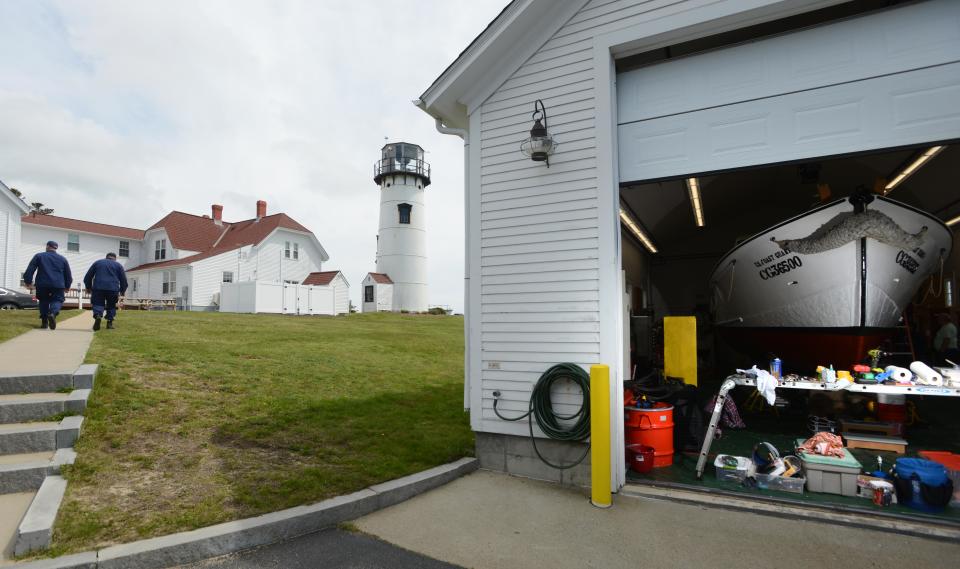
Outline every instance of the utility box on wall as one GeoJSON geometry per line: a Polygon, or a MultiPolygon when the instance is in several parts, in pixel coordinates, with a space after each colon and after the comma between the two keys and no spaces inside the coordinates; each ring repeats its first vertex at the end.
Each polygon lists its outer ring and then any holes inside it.
{"type": "Polygon", "coordinates": [[[664,376],[682,378],[685,383],[694,386],[698,385],[697,370],[697,341],[696,318],[692,316],[685,316],[681,317],[664,317],[664,376]]]}

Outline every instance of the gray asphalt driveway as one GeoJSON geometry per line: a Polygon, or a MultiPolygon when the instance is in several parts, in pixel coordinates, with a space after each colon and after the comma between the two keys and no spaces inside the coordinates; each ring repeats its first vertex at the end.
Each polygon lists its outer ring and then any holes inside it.
{"type": "Polygon", "coordinates": [[[181,569],[314,569],[318,568],[329,569],[462,569],[457,566],[442,562],[398,547],[369,536],[335,529],[331,529],[280,543],[237,554],[185,566],[181,569]]]}

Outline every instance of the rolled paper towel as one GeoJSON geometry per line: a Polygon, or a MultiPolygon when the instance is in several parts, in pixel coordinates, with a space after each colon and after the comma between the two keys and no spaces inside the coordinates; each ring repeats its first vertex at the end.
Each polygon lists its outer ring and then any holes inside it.
{"type": "Polygon", "coordinates": [[[922,362],[918,361],[910,363],[910,370],[917,376],[917,383],[926,385],[937,386],[942,386],[943,382],[943,377],[934,370],[922,362]]]}
{"type": "Polygon", "coordinates": [[[909,369],[891,365],[886,367],[885,370],[889,375],[889,377],[895,380],[899,383],[905,383],[911,381],[913,375],[909,369]]]}

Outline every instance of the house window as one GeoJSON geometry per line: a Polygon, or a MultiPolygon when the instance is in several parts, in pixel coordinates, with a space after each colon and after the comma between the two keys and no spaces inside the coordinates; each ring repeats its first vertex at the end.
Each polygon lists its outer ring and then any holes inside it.
{"type": "Polygon", "coordinates": [[[80,252],[80,245],[79,234],[73,233],[68,233],[68,251],[76,252],[80,252]]]}
{"type": "Polygon", "coordinates": [[[162,260],[166,258],[166,239],[155,240],[155,260],[162,260]]]}
{"type": "Polygon", "coordinates": [[[399,220],[399,224],[410,224],[412,205],[404,203],[400,203],[402,204],[398,204],[399,220]]]}
{"type": "Polygon", "coordinates": [[[176,294],[176,271],[162,271],[162,294],[166,295],[169,294],[176,294]]]}
{"type": "Polygon", "coordinates": [[[286,243],[285,241],[285,249],[284,258],[288,258],[287,259],[291,258],[291,242],[287,241],[286,243]]]}
{"type": "Polygon", "coordinates": [[[364,286],[364,302],[374,302],[374,286],[370,285],[364,286]]]}
{"type": "Polygon", "coordinates": [[[222,275],[222,282],[225,283],[232,283],[233,281],[233,272],[231,271],[224,271],[222,275]]]}
{"type": "Polygon", "coordinates": [[[294,261],[299,259],[299,244],[297,243],[293,243],[293,257],[294,261]]]}
{"type": "Polygon", "coordinates": [[[129,258],[129,250],[130,246],[129,241],[119,240],[118,256],[121,258],[129,258]]]}

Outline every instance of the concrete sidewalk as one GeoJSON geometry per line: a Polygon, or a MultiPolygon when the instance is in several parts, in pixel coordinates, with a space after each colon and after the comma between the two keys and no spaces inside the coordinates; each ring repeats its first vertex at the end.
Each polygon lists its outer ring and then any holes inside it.
{"type": "Polygon", "coordinates": [[[955,567],[960,545],[890,533],[642,498],[615,496],[614,507],[604,511],[591,506],[587,493],[551,484],[480,470],[406,502],[359,519],[355,524],[363,531],[411,551],[454,564],[477,569],[523,568],[530,569],[578,569],[589,567],[608,569],[647,567],[723,567],[781,569],[813,567],[878,568],[887,567],[936,568],[955,567]]]}
{"type": "MultiPolygon", "coordinates": [[[[86,310],[78,315],[62,320],[58,320],[57,330],[32,330],[0,344],[0,376],[49,373],[72,372],[83,363],[85,356],[93,337],[92,327],[93,323],[92,311],[86,310]]],[[[36,323],[39,327],[39,316],[36,323]]]]}

